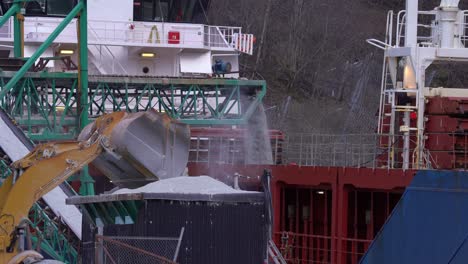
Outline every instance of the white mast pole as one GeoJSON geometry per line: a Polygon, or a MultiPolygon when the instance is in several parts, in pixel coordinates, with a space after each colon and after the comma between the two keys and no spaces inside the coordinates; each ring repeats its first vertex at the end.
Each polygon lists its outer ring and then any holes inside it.
{"type": "Polygon", "coordinates": [[[406,18],[405,39],[405,46],[408,47],[416,47],[417,41],[417,33],[418,11],[418,0],[407,0],[406,3],[406,18]]]}

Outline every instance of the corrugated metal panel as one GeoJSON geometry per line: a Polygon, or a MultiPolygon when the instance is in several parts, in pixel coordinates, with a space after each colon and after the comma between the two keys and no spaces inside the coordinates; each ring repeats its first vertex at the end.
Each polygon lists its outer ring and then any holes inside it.
{"type": "Polygon", "coordinates": [[[92,220],[88,217],[84,216],[86,217],[82,217],[82,235],[81,246],[79,252],[81,256],[81,263],[86,264],[84,263],[88,263],[92,264],[95,263],[95,235],[96,231],[93,227],[92,220]]]}
{"type": "Polygon", "coordinates": [[[466,263],[468,258],[468,245],[467,241],[468,235],[468,173],[453,171],[419,171],[384,226],[371,245],[368,251],[360,263],[379,263],[383,264],[398,263],[466,263]]]}
{"type": "MultiPolygon", "coordinates": [[[[265,208],[263,203],[187,201],[145,200],[145,204],[140,210],[136,224],[132,225],[109,225],[104,228],[104,235],[111,236],[146,236],[171,237],[178,236],[182,227],[186,227],[177,263],[206,264],[213,263],[237,263],[262,263],[265,255],[267,242],[266,237],[265,208]]],[[[91,260],[94,254],[90,249],[83,253],[83,262],[91,260]]],[[[91,231],[88,235],[82,234],[87,239],[92,239],[91,231]]]]}

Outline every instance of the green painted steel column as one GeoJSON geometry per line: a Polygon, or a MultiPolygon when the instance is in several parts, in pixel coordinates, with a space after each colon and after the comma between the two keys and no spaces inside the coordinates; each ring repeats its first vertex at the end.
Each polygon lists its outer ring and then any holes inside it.
{"type": "MultiPolygon", "coordinates": [[[[36,51],[26,62],[21,68],[13,77],[3,88],[0,92],[0,99],[4,98],[4,97],[15,85],[25,74],[34,64],[53,42],[57,37],[76,16],[81,10],[84,4],[80,1],[75,7],[63,20],[57,27],[43,43],[39,47],[36,51]]],[[[0,26],[2,21],[0,18],[0,26]]]]}
{"type": "Polygon", "coordinates": [[[24,40],[24,32],[23,27],[24,23],[24,18],[22,14],[18,11],[13,17],[13,19],[14,31],[13,29],[14,35],[14,55],[17,59],[24,56],[23,52],[24,40]]]}
{"type": "Polygon", "coordinates": [[[89,122],[88,115],[88,57],[88,45],[87,22],[87,0],[80,0],[81,3],[83,3],[83,8],[81,13],[80,13],[78,29],[79,33],[78,46],[79,44],[79,70],[78,74],[79,82],[79,86],[81,97],[79,98],[80,102],[80,120],[79,118],[80,125],[80,129],[84,128],[89,122]]]}
{"type": "MultiPolygon", "coordinates": [[[[89,104],[88,99],[88,46],[87,23],[87,0],[80,0],[80,2],[83,6],[79,17],[78,30],[78,54],[79,52],[78,79],[79,83],[78,88],[77,99],[79,103],[78,107],[79,115],[79,130],[83,129],[89,122],[88,113],[88,108],[89,104]]],[[[81,187],[80,188],[80,195],[94,195],[94,180],[89,174],[88,166],[85,166],[82,170],[80,174],[81,187]]]]}

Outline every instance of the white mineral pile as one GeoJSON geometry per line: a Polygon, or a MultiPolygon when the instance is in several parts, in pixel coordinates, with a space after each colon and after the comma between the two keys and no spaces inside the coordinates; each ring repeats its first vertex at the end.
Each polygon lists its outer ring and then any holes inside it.
{"type": "Polygon", "coordinates": [[[143,193],[167,193],[190,194],[206,194],[210,195],[219,194],[235,194],[256,193],[256,192],[237,190],[219,181],[208,176],[194,176],[190,177],[184,176],[172,178],[150,183],[142,187],[134,189],[121,189],[113,193],[116,194],[143,193]]]}

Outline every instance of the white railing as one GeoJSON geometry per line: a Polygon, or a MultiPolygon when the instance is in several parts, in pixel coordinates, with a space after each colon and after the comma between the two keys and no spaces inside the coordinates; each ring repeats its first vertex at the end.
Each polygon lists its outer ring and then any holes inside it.
{"type": "MultiPolygon", "coordinates": [[[[111,49],[106,45],[88,45],[88,48],[91,53],[96,59],[95,63],[96,67],[100,70],[102,74],[117,74],[126,75],[128,74],[125,68],[119,61],[115,56],[111,49]],[[119,71],[116,71],[116,67],[118,67],[119,71]]],[[[88,27],[91,38],[99,40],[99,37],[95,31],[90,27],[88,27]]]]}
{"type": "MultiPolygon", "coordinates": [[[[208,26],[210,25],[176,23],[140,22],[119,21],[89,20],[88,26],[99,38],[89,39],[90,44],[105,45],[171,47],[200,48],[207,48],[231,50],[244,46],[243,50],[250,48],[240,41],[242,36],[246,35],[253,40],[253,36],[249,34],[242,34],[242,27],[208,26]]],[[[25,41],[43,42],[59,24],[63,19],[48,17],[25,17],[25,41]]],[[[76,19],[74,19],[57,38],[56,42],[69,43],[77,43],[76,26],[76,19]]],[[[13,24],[11,18],[0,30],[0,39],[4,40],[13,38],[13,24]]]]}
{"type": "MultiPolygon", "coordinates": [[[[410,137],[411,146],[408,150],[404,145],[405,136],[401,134],[324,134],[300,134],[270,136],[272,155],[274,164],[295,164],[301,166],[322,166],[368,168],[403,168],[405,164],[402,154],[409,150],[411,162],[408,167],[413,169],[418,168],[448,168],[445,157],[454,153],[455,149],[434,152],[430,155],[428,150],[424,149],[425,157],[420,164],[416,159],[418,152],[414,146],[416,138],[410,137]]],[[[242,133],[239,137],[229,136],[222,137],[196,136],[192,137],[189,153],[189,161],[201,163],[236,164],[248,164],[246,157],[246,150],[245,137],[242,133]]],[[[468,156],[462,155],[464,159],[460,166],[468,167],[468,156]]],[[[468,136],[459,135],[466,139],[468,136]]]]}
{"type": "Polygon", "coordinates": [[[96,20],[89,20],[89,26],[100,36],[99,42],[106,44],[134,45],[138,46],[177,47],[183,46],[191,48],[212,48],[235,49],[235,38],[242,33],[240,27],[224,27],[195,24],[163,23],[137,22],[108,21],[96,20]]]}
{"type": "MultiPolygon", "coordinates": [[[[42,42],[46,40],[50,35],[58,26],[61,23],[62,19],[43,17],[25,17],[24,27],[25,41],[38,42],[42,42]]],[[[77,35],[76,30],[77,28],[76,19],[73,19],[66,27],[57,38],[54,42],[71,43],[77,43],[77,35]]]]}
{"type": "MultiPolygon", "coordinates": [[[[400,10],[396,16],[396,24],[394,24],[395,16],[393,11],[388,11],[386,22],[385,41],[381,41],[376,39],[368,39],[367,42],[374,46],[384,50],[390,47],[401,47],[405,46],[406,15],[406,10],[400,10]]],[[[434,47],[439,46],[439,30],[437,26],[434,22],[436,17],[436,11],[418,11],[417,39],[419,46],[434,47]]]]}
{"type": "Polygon", "coordinates": [[[241,28],[237,27],[227,27],[209,26],[205,26],[205,46],[211,47],[224,48],[234,48],[235,43],[237,36],[242,33],[241,28]]]}
{"type": "Polygon", "coordinates": [[[461,30],[460,41],[464,47],[468,47],[468,10],[464,10],[462,13],[462,20],[460,24],[461,30]]]}
{"type": "MultiPolygon", "coordinates": [[[[418,44],[421,46],[431,47],[435,47],[439,46],[438,27],[433,23],[435,20],[437,12],[435,11],[419,11],[418,14],[417,37],[418,44]]],[[[405,39],[406,17],[406,10],[400,10],[397,15],[396,27],[395,38],[395,44],[397,47],[401,47],[405,46],[405,39]]]]}
{"type": "Polygon", "coordinates": [[[242,33],[242,29],[239,27],[231,27],[209,26],[205,26],[205,46],[212,48],[223,48],[234,49],[247,54],[252,55],[253,53],[254,38],[253,34],[246,34],[242,33]]]}
{"type": "Polygon", "coordinates": [[[384,42],[391,46],[393,45],[393,27],[394,13],[391,9],[387,14],[386,27],[385,41],[384,42]]]}

